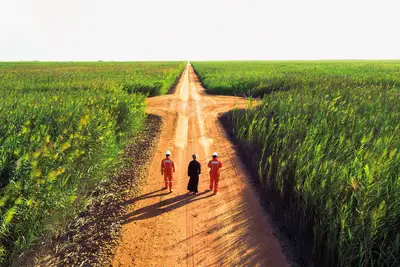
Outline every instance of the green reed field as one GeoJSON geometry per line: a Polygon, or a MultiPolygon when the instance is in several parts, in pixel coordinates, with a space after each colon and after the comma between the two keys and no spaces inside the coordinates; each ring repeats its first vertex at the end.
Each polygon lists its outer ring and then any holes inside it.
{"type": "Polygon", "coordinates": [[[131,93],[143,93],[151,96],[165,94],[175,82],[177,77],[180,75],[185,66],[182,62],[106,62],[92,62],[70,63],[64,62],[38,63],[34,62],[0,63],[0,84],[2,91],[6,90],[17,91],[53,91],[89,90],[98,89],[108,91],[121,90],[131,93]]]}
{"type": "Polygon", "coordinates": [[[253,172],[258,176],[260,185],[283,218],[286,229],[294,229],[293,234],[296,238],[296,243],[302,245],[302,238],[307,236],[311,239],[312,256],[317,266],[398,266],[400,255],[400,61],[357,61],[328,62],[198,62],[192,63],[209,93],[263,96],[262,102],[247,109],[234,111],[232,116],[233,134],[253,164],[253,172]]]}
{"type": "Polygon", "coordinates": [[[149,95],[164,94],[174,85],[186,65],[180,62],[128,63],[100,63],[0,63],[0,264],[6,265],[22,251],[28,248],[44,234],[50,234],[64,226],[65,222],[83,207],[87,196],[97,184],[110,176],[110,171],[118,162],[118,157],[127,141],[141,130],[145,117],[145,98],[149,95]]]}
{"type": "Polygon", "coordinates": [[[197,62],[193,63],[195,69],[208,92],[212,94],[243,95],[258,97],[262,96],[273,91],[278,91],[287,90],[300,87],[317,87],[315,86],[342,88],[347,86],[352,87],[370,87],[375,86],[381,88],[388,89],[400,86],[400,61],[326,61],[314,62],[300,61],[276,62],[251,61],[247,62],[197,62]]]}

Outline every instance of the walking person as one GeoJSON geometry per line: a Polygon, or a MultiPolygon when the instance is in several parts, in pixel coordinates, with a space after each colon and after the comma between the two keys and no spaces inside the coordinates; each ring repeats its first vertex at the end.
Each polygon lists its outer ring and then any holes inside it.
{"type": "Polygon", "coordinates": [[[170,151],[166,151],[165,156],[166,154],[166,158],[162,160],[161,165],[161,175],[164,175],[164,179],[165,185],[164,189],[168,189],[169,186],[169,192],[173,192],[172,186],[173,182],[173,172],[175,172],[175,166],[173,161],[170,157],[171,153],[170,151]]]}
{"type": "Polygon", "coordinates": [[[218,188],[220,176],[220,170],[222,167],[222,162],[218,159],[218,155],[215,151],[212,155],[213,159],[209,161],[208,166],[210,169],[210,173],[209,171],[210,177],[210,190],[213,191],[214,189],[214,194],[217,194],[218,192],[219,186],[218,188]]]}
{"type": "Polygon", "coordinates": [[[188,176],[190,177],[189,182],[187,188],[190,192],[194,192],[196,195],[198,192],[198,188],[199,176],[201,173],[201,167],[200,163],[195,159],[197,158],[196,154],[193,154],[192,156],[193,160],[189,163],[188,170],[188,176]]]}

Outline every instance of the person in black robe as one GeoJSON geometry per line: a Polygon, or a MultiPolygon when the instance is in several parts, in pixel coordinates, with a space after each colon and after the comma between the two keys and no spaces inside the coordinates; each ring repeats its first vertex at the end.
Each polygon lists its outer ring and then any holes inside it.
{"type": "Polygon", "coordinates": [[[201,167],[200,163],[196,160],[196,156],[194,153],[192,156],[193,160],[189,163],[188,170],[188,175],[190,178],[187,188],[190,192],[198,193],[198,189],[199,175],[201,172],[201,167]]]}

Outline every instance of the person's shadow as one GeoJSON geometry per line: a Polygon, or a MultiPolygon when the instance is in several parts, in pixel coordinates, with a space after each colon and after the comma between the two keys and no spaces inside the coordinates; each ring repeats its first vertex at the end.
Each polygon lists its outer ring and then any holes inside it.
{"type": "Polygon", "coordinates": [[[137,201],[149,198],[157,197],[166,195],[171,194],[165,189],[161,189],[145,194],[141,195],[135,198],[130,199],[123,202],[122,205],[129,205],[134,203],[137,201]],[[160,193],[158,193],[163,191],[167,191],[166,192],[160,193]]]}
{"type": "MultiPolygon", "coordinates": [[[[207,192],[202,192],[197,194],[185,194],[176,196],[172,198],[166,199],[156,203],[136,210],[124,216],[123,219],[124,220],[123,225],[134,221],[146,219],[154,217],[181,207],[190,203],[196,201],[207,198],[213,196],[212,194],[204,196],[207,192]]],[[[136,200],[146,198],[155,197],[161,195],[165,195],[169,193],[161,194],[151,195],[151,193],[144,196],[140,197],[136,200]]],[[[128,202],[133,203],[134,201],[130,201],[128,202]]]]}

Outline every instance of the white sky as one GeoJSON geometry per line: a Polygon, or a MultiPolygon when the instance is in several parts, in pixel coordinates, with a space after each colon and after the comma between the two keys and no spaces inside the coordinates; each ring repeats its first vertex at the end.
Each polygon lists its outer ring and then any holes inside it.
{"type": "Polygon", "coordinates": [[[241,1],[233,0],[108,0],[0,0],[0,61],[37,60],[193,60],[260,59],[400,59],[400,0],[245,0],[241,1]]]}

